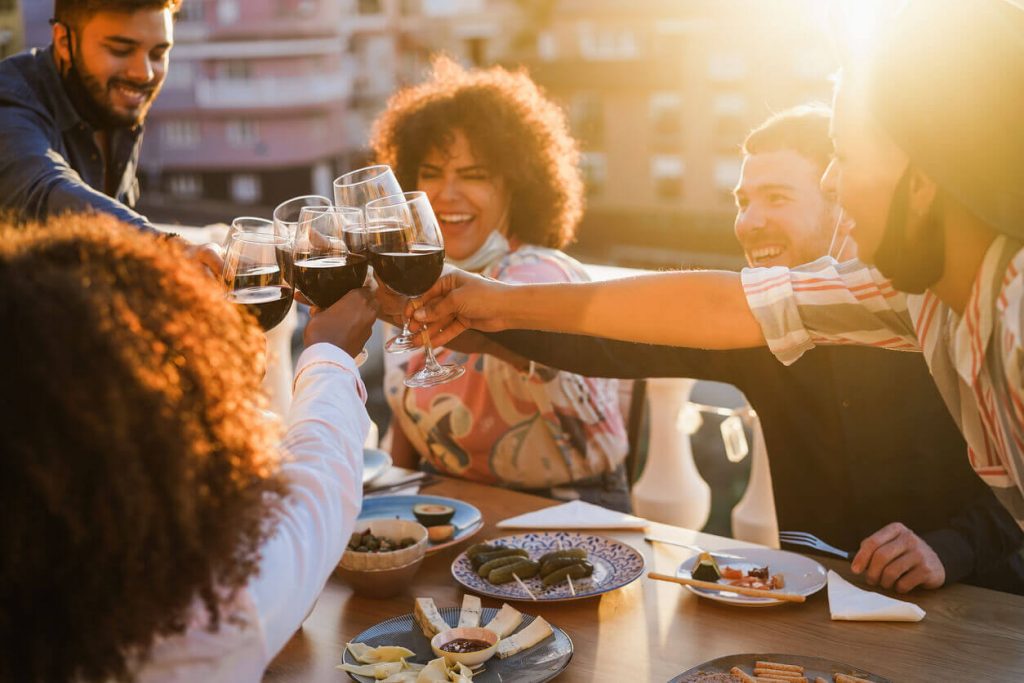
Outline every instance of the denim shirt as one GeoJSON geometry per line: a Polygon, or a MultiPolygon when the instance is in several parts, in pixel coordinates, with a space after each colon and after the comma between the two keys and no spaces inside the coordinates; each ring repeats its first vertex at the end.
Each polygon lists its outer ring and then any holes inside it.
{"type": "Polygon", "coordinates": [[[111,168],[118,179],[114,197],[104,194],[104,161],[94,137],[95,131],[76,111],[67,94],[52,55],[52,48],[28,50],[0,62],[0,211],[11,211],[18,220],[44,220],[49,216],[65,212],[96,211],[106,213],[145,230],[152,229],[147,219],[132,209],[139,195],[136,174],[142,138],[142,125],[110,131],[111,168]]]}

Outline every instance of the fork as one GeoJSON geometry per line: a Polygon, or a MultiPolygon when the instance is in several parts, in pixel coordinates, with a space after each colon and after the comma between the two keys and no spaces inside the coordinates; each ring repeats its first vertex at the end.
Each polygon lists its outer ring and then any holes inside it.
{"type": "Polygon", "coordinates": [[[850,559],[849,553],[826,543],[817,537],[809,533],[798,531],[779,531],[779,538],[782,543],[793,545],[797,545],[811,548],[834,555],[843,559],[850,559]]]}

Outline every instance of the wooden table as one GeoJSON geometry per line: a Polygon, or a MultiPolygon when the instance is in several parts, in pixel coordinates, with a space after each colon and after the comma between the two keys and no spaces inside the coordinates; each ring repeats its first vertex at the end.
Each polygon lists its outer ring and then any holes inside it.
{"type": "MultiPolygon", "coordinates": [[[[1024,598],[963,585],[913,593],[912,599],[929,613],[921,623],[831,622],[824,589],[803,604],[764,608],[732,607],[696,597],[681,586],[643,578],[624,588],[593,599],[547,605],[515,603],[520,610],[540,615],[568,632],[576,651],[569,667],[557,680],[564,683],[599,681],[665,681],[699,663],[722,655],[747,652],[779,652],[825,657],[863,668],[898,681],[1024,681],[1024,598]]],[[[269,667],[264,680],[295,683],[340,682],[352,680],[336,668],[347,640],[382,620],[411,612],[415,596],[430,596],[440,606],[460,606],[463,590],[450,575],[450,563],[469,544],[462,544],[427,558],[406,592],[388,600],[373,600],[354,596],[346,585],[332,577],[310,618],[269,667]]],[[[505,518],[554,504],[548,499],[443,478],[423,493],[453,497],[472,503],[482,511],[486,524],[473,542],[514,533],[497,529],[492,525],[505,518]]],[[[640,532],[600,532],[633,545],[644,554],[648,569],[671,574],[688,550],[646,542],[640,532]]],[[[649,533],[717,549],[746,545],[738,541],[654,523],[649,533]]],[[[852,579],[845,563],[826,560],[822,563],[852,579]]],[[[501,602],[483,597],[484,606],[499,607],[501,602]]]]}

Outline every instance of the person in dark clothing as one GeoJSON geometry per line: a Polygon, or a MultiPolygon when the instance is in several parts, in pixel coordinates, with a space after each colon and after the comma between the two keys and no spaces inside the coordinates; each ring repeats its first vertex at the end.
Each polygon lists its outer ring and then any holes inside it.
{"type": "MultiPolygon", "coordinates": [[[[767,348],[714,351],[632,343],[579,335],[512,330],[487,334],[497,356],[510,353],[565,371],[604,378],[683,377],[727,382],[741,389],[759,416],[766,442],[780,528],[806,531],[853,553],[853,567],[862,566],[868,582],[905,592],[917,587],[934,588],[956,580],[1024,595],[1024,563],[1020,554],[1024,533],[967,462],[965,442],[936,389],[921,355],[858,347],[816,347],[791,366],[782,366],[767,348]]],[[[816,185],[831,152],[827,108],[802,108],[778,114],[748,136],[741,180],[736,189],[737,206],[736,233],[752,266],[795,265],[835,250],[850,258],[844,237],[851,227],[816,185]]]]}
{"type": "Polygon", "coordinates": [[[133,210],[139,192],[136,176],[145,117],[163,85],[173,41],[173,16],[181,0],[56,0],[54,11],[52,45],[44,49],[33,49],[0,61],[0,147],[5,151],[0,162],[0,209],[12,210],[18,219],[43,221],[47,216],[67,211],[92,210],[113,215],[121,221],[146,230],[152,228],[146,218],[133,210]]]}

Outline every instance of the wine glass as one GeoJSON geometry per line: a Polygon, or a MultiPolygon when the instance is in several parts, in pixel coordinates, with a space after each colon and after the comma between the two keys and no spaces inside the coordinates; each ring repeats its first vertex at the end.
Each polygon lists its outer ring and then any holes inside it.
{"type": "Polygon", "coordinates": [[[290,247],[286,240],[273,234],[238,231],[231,235],[227,248],[222,275],[228,290],[227,298],[233,303],[246,307],[251,314],[255,316],[263,331],[269,331],[282,322],[291,308],[293,296],[290,247]]]}
{"type": "MultiPolygon", "coordinates": [[[[369,202],[390,196],[400,195],[402,190],[392,169],[386,165],[376,165],[355,170],[344,174],[333,181],[335,205],[353,207],[364,209],[369,202]]],[[[414,348],[413,339],[408,328],[408,321],[403,318],[403,326],[399,335],[388,340],[384,346],[386,352],[393,353],[402,353],[414,348]]]]}
{"type": "MultiPolygon", "coordinates": [[[[389,289],[413,299],[414,306],[419,297],[433,286],[442,273],[444,262],[444,242],[437,220],[425,192],[409,192],[372,201],[366,205],[366,237],[369,245],[370,259],[376,274],[389,289]]],[[[463,365],[437,363],[425,330],[422,334],[424,344],[425,364],[422,369],[404,380],[405,385],[413,388],[433,386],[454,380],[465,373],[463,365]]]]}
{"type": "Polygon", "coordinates": [[[241,216],[233,219],[225,237],[224,246],[226,248],[230,244],[232,236],[240,232],[244,232],[264,234],[275,234],[275,226],[272,220],[251,216],[241,216]]]}
{"type": "Polygon", "coordinates": [[[306,195],[292,198],[281,203],[273,211],[273,222],[279,235],[287,238],[289,242],[293,241],[302,209],[308,207],[318,207],[327,208],[333,206],[331,200],[321,195],[306,195]]]}

